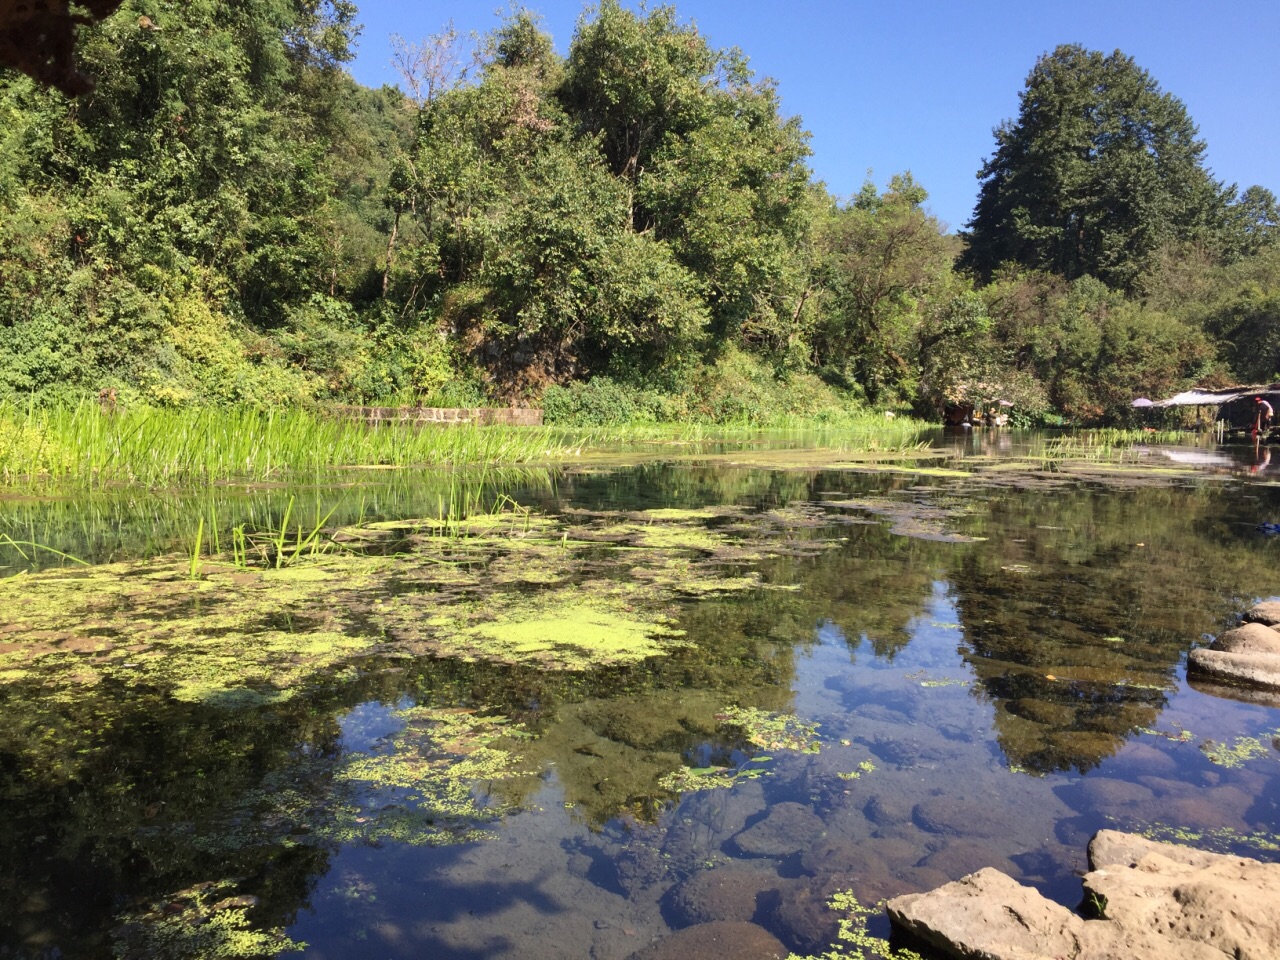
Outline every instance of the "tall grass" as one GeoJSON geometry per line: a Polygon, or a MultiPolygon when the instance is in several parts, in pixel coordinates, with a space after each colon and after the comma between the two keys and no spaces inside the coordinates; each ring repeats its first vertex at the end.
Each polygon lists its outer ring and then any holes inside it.
{"type": "Polygon", "coordinates": [[[385,425],[377,426],[331,418],[298,408],[263,412],[246,408],[136,409],[107,415],[93,402],[73,406],[23,409],[12,405],[0,406],[0,478],[9,483],[49,480],[97,485],[132,483],[154,486],[230,479],[260,481],[340,467],[513,464],[562,458],[578,448],[573,437],[545,428],[470,425],[430,426],[385,425]]]}

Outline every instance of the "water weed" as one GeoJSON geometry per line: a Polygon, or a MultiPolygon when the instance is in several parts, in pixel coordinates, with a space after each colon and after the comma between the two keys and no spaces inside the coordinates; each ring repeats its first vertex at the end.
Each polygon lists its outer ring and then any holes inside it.
{"type": "Polygon", "coordinates": [[[109,413],[86,401],[76,406],[30,407],[0,406],[0,436],[13,439],[0,445],[0,478],[10,484],[61,482],[84,485],[141,484],[152,486],[227,479],[264,480],[341,467],[488,464],[512,464],[567,456],[577,447],[566,434],[546,428],[471,425],[430,426],[368,425],[298,408],[263,412],[248,408],[212,408],[190,409],[142,408],[109,413]]]}

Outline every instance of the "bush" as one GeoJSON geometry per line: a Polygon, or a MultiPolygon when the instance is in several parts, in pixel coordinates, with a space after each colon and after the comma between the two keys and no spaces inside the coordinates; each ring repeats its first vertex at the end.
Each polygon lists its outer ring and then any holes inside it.
{"type": "Polygon", "coordinates": [[[542,400],[545,423],[571,426],[595,426],[669,422],[680,419],[685,409],[679,398],[664,395],[656,391],[620,383],[608,377],[596,377],[588,381],[546,388],[542,400]]]}
{"type": "Polygon", "coordinates": [[[728,425],[774,425],[801,420],[827,424],[848,423],[862,412],[856,395],[840,391],[811,374],[777,375],[770,366],[736,349],[728,350],[716,364],[688,369],[681,380],[663,390],[621,382],[608,377],[596,377],[588,381],[546,388],[542,400],[545,423],[572,426],[595,426],[689,422],[728,425]]]}

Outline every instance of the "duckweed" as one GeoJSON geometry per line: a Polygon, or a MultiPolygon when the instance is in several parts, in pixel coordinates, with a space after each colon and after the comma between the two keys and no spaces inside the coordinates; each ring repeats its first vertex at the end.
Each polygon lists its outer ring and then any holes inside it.
{"type": "Polygon", "coordinates": [[[829,908],[842,914],[838,923],[837,938],[832,948],[818,955],[789,955],[788,960],[848,960],[877,957],[887,960],[922,960],[921,955],[909,949],[892,947],[887,940],[871,935],[868,930],[868,918],[879,912],[880,906],[874,908],[864,907],[851,890],[836,893],[828,903],[829,908]]]}
{"type": "Polygon", "coordinates": [[[257,904],[256,898],[249,896],[229,896],[238,886],[236,879],[196,884],[149,905],[144,910],[120,916],[121,924],[113,933],[113,956],[125,960],[210,960],[217,957],[232,960],[257,957],[273,957],[285,952],[302,951],[307,945],[289,939],[280,928],[253,929],[246,912],[257,904]]]}

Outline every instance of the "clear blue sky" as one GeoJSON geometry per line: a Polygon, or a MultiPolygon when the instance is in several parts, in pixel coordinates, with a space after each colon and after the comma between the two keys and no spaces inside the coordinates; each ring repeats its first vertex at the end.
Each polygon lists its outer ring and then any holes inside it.
{"type": "MultiPolygon", "coordinates": [[[[836,195],[854,194],[870,169],[880,186],[895,172],[909,169],[930,193],[929,207],[955,230],[971,215],[977,188],[976,173],[993,148],[992,127],[1016,113],[1018,95],[1037,56],[1061,43],[1080,43],[1094,50],[1123,50],[1185,104],[1208,145],[1207,162],[1217,178],[1245,187],[1257,182],[1280,195],[1280,2],[1276,0],[1024,0],[896,0],[793,0],[786,4],[761,0],[683,0],[674,4],[682,19],[694,21],[714,47],[739,46],[757,73],[776,79],[787,115],[800,115],[813,137],[811,167],[836,195]]],[[[488,32],[500,22],[493,10],[501,1],[362,0],[360,18],[365,27],[351,71],[360,82],[375,86],[396,81],[387,40],[393,32],[415,41],[441,29],[451,19],[460,31],[488,32]]],[[[534,0],[527,5],[542,15],[559,51],[565,53],[584,5],[580,0],[534,0]]]]}

